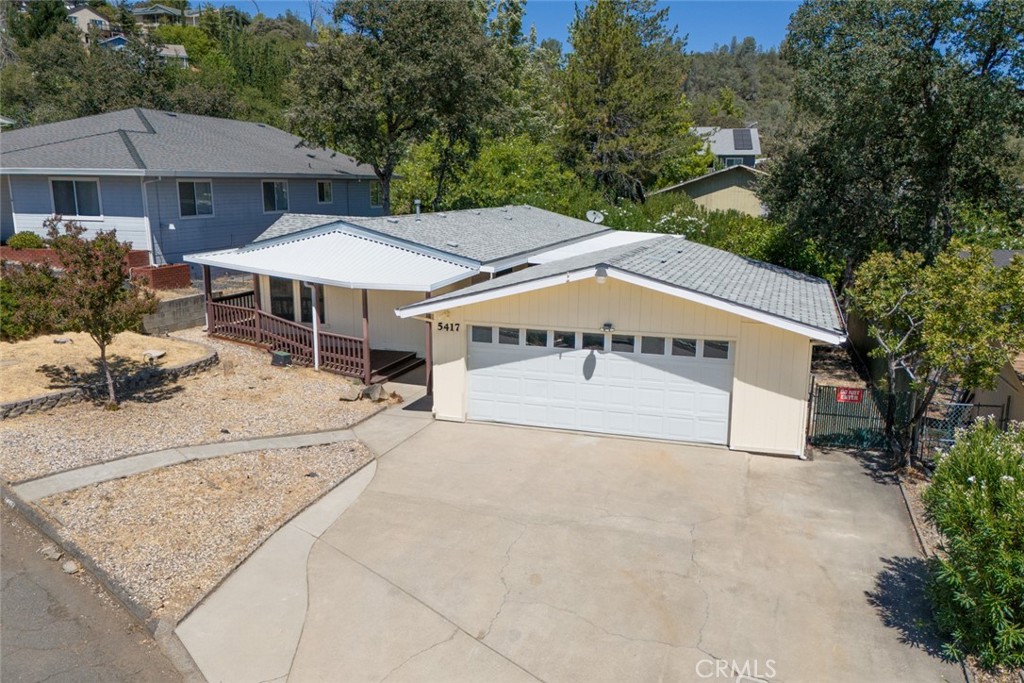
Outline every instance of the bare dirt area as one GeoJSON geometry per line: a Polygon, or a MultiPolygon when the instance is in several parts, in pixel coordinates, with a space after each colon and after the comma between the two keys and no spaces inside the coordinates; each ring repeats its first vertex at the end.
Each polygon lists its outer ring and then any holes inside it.
{"type": "Polygon", "coordinates": [[[850,358],[848,350],[843,347],[817,346],[813,348],[812,361],[812,372],[818,385],[866,387],[868,382],[860,375],[850,358]]]}
{"type": "Polygon", "coordinates": [[[85,487],[41,500],[39,505],[66,538],[72,540],[155,617],[177,622],[228,574],[283,524],[372,459],[372,453],[356,440],[326,446],[260,451],[186,463],[85,487]]]}
{"type": "MultiPolygon", "coordinates": [[[[99,349],[86,333],[66,333],[55,335],[47,335],[24,341],[0,344],[0,367],[2,374],[0,385],[0,403],[15,401],[41,396],[82,384],[102,380],[103,376],[99,364],[99,349]],[[68,339],[68,343],[55,343],[54,339],[68,339]]],[[[114,370],[120,373],[127,373],[145,366],[147,362],[143,355],[147,350],[161,350],[166,354],[155,363],[162,366],[174,366],[200,359],[209,353],[207,348],[184,340],[152,337],[130,332],[119,333],[108,349],[108,357],[114,370]]]]}
{"type": "MultiPolygon", "coordinates": [[[[180,446],[285,434],[347,428],[384,408],[383,404],[377,404],[364,400],[352,402],[339,401],[341,391],[349,381],[343,377],[306,368],[271,367],[269,354],[256,348],[208,338],[199,328],[174,333],[170,340],[198,341],[217,350],[222,362],[211,369],[127,398],[118,411],[108,411],[86,402],[42,413],[0,421],[0,475],[5,481],[16,482],[131,455],[180,446]]],[[[148,338],[153,346],[168,339],[148,338]]]]}

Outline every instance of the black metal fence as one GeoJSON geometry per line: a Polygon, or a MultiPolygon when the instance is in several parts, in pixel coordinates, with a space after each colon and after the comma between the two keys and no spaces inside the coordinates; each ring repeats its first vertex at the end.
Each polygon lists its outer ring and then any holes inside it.
{"type": "MultiPolygon", "coordinates": [[[[824,385],[815,385],[813,389],[809,439],[812,445],[865,448],[876,448],[884,446],[884,433],[886,402],[886,394],[878,389],[824,385]]],[[[908,392],[897,394],[897,419],[906,419],[913,406],[914,394],[908,392]]]]}

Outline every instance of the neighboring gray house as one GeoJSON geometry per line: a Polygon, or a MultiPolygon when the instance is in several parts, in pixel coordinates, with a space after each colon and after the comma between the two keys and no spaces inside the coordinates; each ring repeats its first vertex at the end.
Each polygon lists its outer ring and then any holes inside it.
{"type": "Polygon", "coordinates": [[[42,232],[43,221],[57,213],[74,219],[93,230],[116,229],[119,237],[150,253],[154,263],[178,262],[187,253],[243,246],[259,236],[285,212],[357,216],[383,215],[380,187],[372,168],[338,152],[305,146],[298,137],[264,124],[136,108],[3,132],[0,155],[0,235],[5,240],[18,231],[42,232]]]}
{"type": "Polygon", "coordinates": [[[707,141],[710,150],[720,164],[725,167],[740,165],[754,167],[756,159],[761,155],[761,149],[758,130],[754,128],[695,127],[693,130],[698,136],[707,141]]]}

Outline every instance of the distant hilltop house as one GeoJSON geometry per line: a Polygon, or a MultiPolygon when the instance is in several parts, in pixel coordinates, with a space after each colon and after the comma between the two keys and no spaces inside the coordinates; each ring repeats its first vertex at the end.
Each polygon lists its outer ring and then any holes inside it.
{"type": "Polygon", "coordinates": [[[180,263],[184,254],[246,245],[288,212],[346,216],[383,216],[381,188],[372,167],[334,150],[306,146],[300,138],[266,124],[136,108],[3,132],[0,154],[0,235],[5,240],[16,232],[31,231],[42,235],[44,221],[57,214],[80,223],[90,232],[115,229],[120,240],[131,242],[134,249],[149,251],[152,263],[180,263]]]}
{"type": "Polygon", "coordinates": [[[757,128],[694,127],[693,131],[700,137],[706,141],[710,151],[716,158],[717,165],[728,167],[740,165],[754,167],[756,160],[761,154],[761,146],[757,128]]]}
{"type": "MultiPolygon", "coordinates": [[[[165,63],[183,68],[189,68],[188,54],[184,46],[175,44],[167,44],[165,45],[157,45],[156,47],[159,58],[165,63]]],[[[97,42],[99,46],[107,49],[118,50],[123,49],[127,42],[127,38],[122,34],[118,34],[97,42]]]]}
{"type": "Polygon", "coordinates": [[[190,26],[198,25],[199,12],[186,10],[184,11],[159,4],[154,4],[146,7],[137,7],[132,10],[132,14],[137,24],[145,31],[155,28],[163,24],[180,24],[190,26]]]}
{"type": "Polygon", "coordinates": [[[120,27],[113,25],[106,17],[87,5],[82,5],[72,9],[68,13],[68,21],[81,32],[82,41],[87,44],[91,42],[93,34],[102,39],[108,37],[113,33],[120,30],[120,27]]]}
{"type": "Polygon", "coordinates": [[[756,192],[756,185],[758,178],[766,174],[747,165],[735,165],[652,192],[649,196],[665,193],[682,192],[688,195],[697,204],[710,211],[724,211],[733,210],[753,216],[761,216],[765,214],[764,208],[756,192]]]}

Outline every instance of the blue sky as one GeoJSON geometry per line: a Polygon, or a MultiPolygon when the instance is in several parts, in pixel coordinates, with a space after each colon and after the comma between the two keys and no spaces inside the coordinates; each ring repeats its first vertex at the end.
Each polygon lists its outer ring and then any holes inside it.
{"type": "MultiPolygon", "coordinates": [[[[733,36],[740,38],[750,35],[766,47],[778,45],[784,37],[789,18],[800,2],[772,0],[663,0],[657,4],[669,8],[670,23],[677,25],[681,34],[689,34],[688,49],[692,51],[707,51],[717,44],[727,44],[733,36]]],[[[575,3],[571,0],[527,0],[526,26],[536,25],[539,39],[551,37],[566,43],[568,25],[574,16],[575,3]]],[[[255,13],[256,9],[270,16],[282,14],[289,9],[304,18],[308,15],[308,3],[303,0],[215,0],[214,5],[233,4],[243,11],[255,13]]],[[[324,2],[327,7],[334,3],[324,2]]],[[[193,0],[192,5],[201,4],[193,0]]]]}

